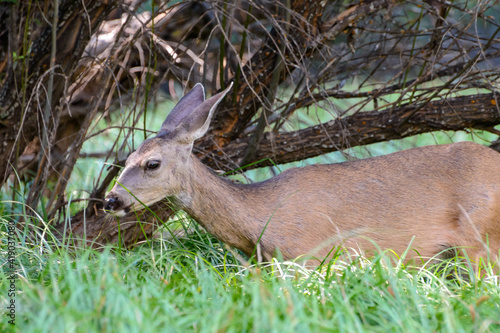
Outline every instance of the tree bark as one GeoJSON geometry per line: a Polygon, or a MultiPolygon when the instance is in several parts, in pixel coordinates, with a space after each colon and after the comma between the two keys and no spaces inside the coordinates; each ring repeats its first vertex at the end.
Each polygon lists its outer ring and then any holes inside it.
{"type": "Polygon", "coordinates": [[[53,115],[59,113],[66,104],[62,101],[68,81],[72,81],[75,69],[92,34],[107,14],[116,4],[113,0],[106,1],[88,0],[84,1],[66,0],[61,2],[57,22],[56,40],[52,40],[52,28],[46,19],[54,16],[50,7],[45,13],[39,13],[36,8],[45,8],[43,3],[28,3],[22,2],[18,4],[12,3],[8,5],[7,13],[10,20],[8,61],[12,64],[18,62],[15,66],[9,66],[0,95],[0,157],[0,185],[4,184],[11,170],[12,165],[16,165],[16,158],[33,139],[43,131],[43,127],[50,124],[41,124],[39,119],[43,117],[44,108],[48,107],[53,115]],[[51,44],[56,43],[55,59],[51,62],[51,44]],[[53,89],[47,93],[47,83],[52,75],[53,79],[53,89]],[[17,54],[20,59],[12,59],[13,54],[17,54]],[[50,94],[51,98],[49,105],[45,105],[50,94]],[[32,34],[22,30],[25,26],[32,34]]]}

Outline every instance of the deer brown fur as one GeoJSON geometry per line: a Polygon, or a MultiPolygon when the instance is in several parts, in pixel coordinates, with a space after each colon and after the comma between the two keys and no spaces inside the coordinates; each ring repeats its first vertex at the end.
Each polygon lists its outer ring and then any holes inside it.
{"type": "Polygon", "coordinates": [[[248,185],[233,183],[215,174],[192,155],[192,142],[205,134],[214,110],[231,87],[205,101],[203,86],[198,84],[180,101],[164,122],[156,137],[146,140],[129,158],[116,184],[106,198],[106,209],[121,215],[148,205],[167,197],[179,208],[184,210],[216,237],[248,254],[253,252],[258,242],[264,259],[270,260],[278,249],[286,260],[310,254],[322,260],[334,246],[339,245],[371,253],[379,249],[391,249],[401,255],[411,246],[408,258],[431,258],[450,248],[464,248],[471,259],[477,261],[480,256],[498,258],[500,246],[500,154],[490,148],[469,142],[415,148],[387,155],[358,161],[290,169],[266,181],[248,185]]]}

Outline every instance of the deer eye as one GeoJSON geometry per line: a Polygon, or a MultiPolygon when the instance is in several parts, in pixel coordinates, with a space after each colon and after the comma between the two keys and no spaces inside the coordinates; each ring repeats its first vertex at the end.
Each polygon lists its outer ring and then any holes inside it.
{"type": "Polygon", "coordinates": [[[151,160],[146,163],[146,169],[151,170],[157,169],[160,165],[160,161],[156,160],[151,160]]]}

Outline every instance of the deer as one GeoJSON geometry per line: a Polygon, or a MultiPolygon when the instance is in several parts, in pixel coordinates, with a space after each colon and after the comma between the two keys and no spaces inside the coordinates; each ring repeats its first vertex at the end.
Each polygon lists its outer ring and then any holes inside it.
{"type": "Polygon", "coordinates": [[[451,250],[463,249],[472,262],[489,257],[498,258],[500,246],[500,154],[488,147],[472,142],[462,142],[413,148],[381,156],[333,164],[319,164],[289,169],[265,181],[247,184],[237,183],[220,176],[204,164],[192,153],[194,141],[205,135],[217,106],[232,87],[232,83],[225,90],[206,99],[203,86],[198,83],[179,101],[166,118],[156,136],[145,140],[128,158],[111,191],[106,195],[104,210],[119,217],[167,198],[175,208],[183,210],[215,237],[249,256],[258,248],[262,259],[268,261],[280,254],[285,261],[303,258],[308,262],[324,260],[339,246],[366,254],[375,254],[381,250],[391,250],[400,255],[406,253],[406,260],[447,257],[451,250]]]}

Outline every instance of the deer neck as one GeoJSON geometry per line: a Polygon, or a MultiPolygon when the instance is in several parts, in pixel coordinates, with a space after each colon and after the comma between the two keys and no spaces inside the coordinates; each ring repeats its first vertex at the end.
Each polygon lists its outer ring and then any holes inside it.
{"type": "Polygon", "coordinates": [[[206,229],[210,233],[226,243],[241,249],[247,254],[251,252],[263,228],[262,222],[266,213],[264,208],[259,204],[262,199],[248,186],[232,183],[214,174],[194,156],[191,156],[190,166],[180,194],[175,199],[177,205],[185,211],[206,229]]]}

